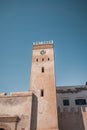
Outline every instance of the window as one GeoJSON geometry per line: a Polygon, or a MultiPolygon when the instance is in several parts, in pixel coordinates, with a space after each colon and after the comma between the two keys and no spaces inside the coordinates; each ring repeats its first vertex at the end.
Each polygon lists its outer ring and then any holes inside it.
{"type": "Polygon", "coordinates": [[[75,102],[76,105],[86,105],[86,100],[84,99],[76,99],[75,102]]]}
{"type": "Polygon", "coordinates": [[[64,100],[63,101],[63,105],[65,106],[69,106],[69,101],[70,100],[66,99],[64,100]]]}
{"type": "Polygon", "coordinates": [[[44,95],[44,90],[41,90],[41,97],[45,96],[44,95]]]}
{"type": "Polygon", "coordinates": [[[42,73],[44,73],[44,67],[42,67],[42,73]]]}
{"type": "Polygon", "coordinates": [[[86,84],[87,86],[87,81],[86,84]]]}

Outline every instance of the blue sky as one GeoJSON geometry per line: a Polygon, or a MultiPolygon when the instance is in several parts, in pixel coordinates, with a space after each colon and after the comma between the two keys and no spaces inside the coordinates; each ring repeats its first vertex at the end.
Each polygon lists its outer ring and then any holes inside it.
{"type": "Polygon", "coordinates": [[[32,43],[36,41],[44,41],[53,40],[54,42],[55,58],[56,78],[56,82],[57,86],[76,85],[80,85],[84,84],[87,80],[87,1],[85,0],[14,0],[16,1],[10,0],[0,0],[0,92],[6,92],[21,91],[25,91],[29,90],[30,82],[31,63],[32,51],[32,43]]]}

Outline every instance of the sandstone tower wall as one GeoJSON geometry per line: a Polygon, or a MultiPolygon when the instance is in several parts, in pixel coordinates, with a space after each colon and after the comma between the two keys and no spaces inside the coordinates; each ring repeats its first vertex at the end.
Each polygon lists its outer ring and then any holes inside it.
{"type": "Polygon", "coordinates": [[[50,42],[49,44],[45,43],[44,45],[44,43],[36,45],[33,45],[32,60],[31,78],[30,90],[32,90],[37,100],[37,113],[36,126],[32,125],[33,129],[36,129],[33,127],[36,127],[38,129],[58,129],[57,112],[56,92],[55,76],[54,59],[54,54],[53,43],[50,42]]]}
{"type": "Polygon", "coordinates": [[[3,94],[0,94],[0,128],[5,128],[5,130],[22,130],[22,128],[27,129],[25,130],[30,130],[31,122],[32,105],[32,92],[21,92],[23,93],[19,92],[21,93],[15,92],[17,93],[10,93],[12,94],[8,96],[3,94]]]}

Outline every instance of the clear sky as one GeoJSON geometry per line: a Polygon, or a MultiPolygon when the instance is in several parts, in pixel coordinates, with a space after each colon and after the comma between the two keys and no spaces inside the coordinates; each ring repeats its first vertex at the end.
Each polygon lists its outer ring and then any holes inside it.
{"type": "Polygon", "coordinates": [[[44,41],[53,40],[54,42],[55,58],[56,78],[56,82],[57,86],[76,85],[80,85],[84,84],[87,80],[87,0],[0,0],[0,92],[4,91],[10,93],[8,92],[19,91],[26,91],[29,89],[30,81],[31,64],[32,50],[32,43],[36,41],[44,41]]]}

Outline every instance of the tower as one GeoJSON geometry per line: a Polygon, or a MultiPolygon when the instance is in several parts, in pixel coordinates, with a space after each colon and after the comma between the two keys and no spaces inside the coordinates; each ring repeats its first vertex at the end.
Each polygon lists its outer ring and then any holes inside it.
{"type": "MultiPolygon", "coordinates": [[[[33,45],[32,60],[31,77],[30,90],[32,90],[37,99],[37,105],[35,105],[34,108],[37,106],[37,111],[35,108],[34,112],[35,114],[35,110],[37,113],[36,126],[34,127],[33,125],[33,129],[40,129],[38,130],[46,129],[50,129],[48,130],[54,129],[58,129],[57,110],[56,93],[55,75],[54,62],[54,46],[53,41],[47,41],[49,42],[45,42],[37,43],[33,45]]],[[[34,118],[34,116],[31,117],[34,118]]],[[[34,122],[34,119],[33,120],[34,122]]]]}

